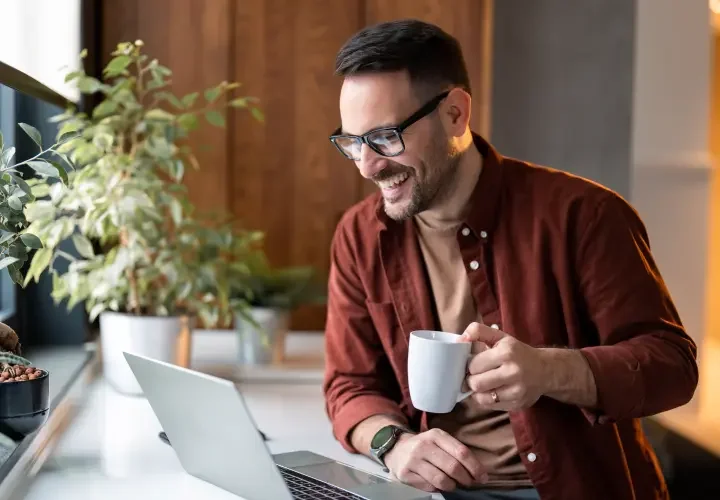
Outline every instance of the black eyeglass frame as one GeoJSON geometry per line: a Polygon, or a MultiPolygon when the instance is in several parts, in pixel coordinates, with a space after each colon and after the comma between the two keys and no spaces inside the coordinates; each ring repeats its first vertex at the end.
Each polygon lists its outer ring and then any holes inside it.
{"type": "Polygon", "coordinates": [[[329,139],[343,156],[354,161],[357,159],[349,155],[338,145],[337,140],[343,138],[351,138],[366,144],[374,151],[384,157],[393,157],[398,156],[405,151],[405,145],[402,134],[405,130],[418,121],[433,112],[438,106],[449,94],[450,89],[436,96],[425,104],[409,117],[398,125],[394,126],[382,127],[371,130],[362,135],[340,134],[341,130],[340,126],[329,138],[329,139]],[[392,154],[387,154],[381,151],[368,140],[369,136],[384,131],[391,131],[395,133],[400,141],[401,147],[399,152],[392,154]]]}

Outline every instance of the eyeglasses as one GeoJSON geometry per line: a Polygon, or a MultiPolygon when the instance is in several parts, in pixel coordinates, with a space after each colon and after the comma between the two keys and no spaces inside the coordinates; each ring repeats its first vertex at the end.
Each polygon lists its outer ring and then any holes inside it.
{"type": "Polygon", "coordinates": [[[438,95],[424,105],[403,122],[396,126],[378,128],[367,132],[361,136],[344,134],[340,134],[341,130],[339,127],[329,138],[337,149],[347,158],[356,161],[360,160],[361,149],[363,143],[367,144],[372,150],[381,155],[387,157],[397,156],[405,152],[405,145],[402,136],[403,131],[435,110],[440,103],[451,91],[447,91],[438,95]]]}

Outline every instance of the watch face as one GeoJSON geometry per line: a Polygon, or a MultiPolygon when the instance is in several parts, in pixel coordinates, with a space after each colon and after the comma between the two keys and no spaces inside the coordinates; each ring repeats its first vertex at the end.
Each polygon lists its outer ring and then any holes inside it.
{"type": "Polygon", "coordinates": [[[392,436],[394,431],[392,426],[386,426],[381,429],[376,433],[371,442],[371,448],[378,449],[390,440],[392,436]]]}

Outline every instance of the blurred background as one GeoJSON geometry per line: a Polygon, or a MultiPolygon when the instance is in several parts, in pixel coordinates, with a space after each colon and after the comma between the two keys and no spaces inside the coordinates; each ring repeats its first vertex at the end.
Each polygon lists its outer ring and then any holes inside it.
{"type": "MultiPolygon", "coordinates": [[[[61,112],[69,100],[90,111],[99,101],[83,96],[63,76],[79,65],[78,53],[87,48],[84,66],[88,75],[100,78],[119,42],[144,41],[143,51],[172,70],[170,89],[179,96],[224,82],[241,82],[240,94],[256,97],[265,119],[260,123],[252,114],[221,109],[224,128],[201,127],[187,140],[195,150],[200,170],[187,169],[183,181],[197,209],[230,213],[246,228],[264,233],[266,258],[274,268],[307,267],[322,281],[328,274],[330,240],[343,211],[375,190],[332,146],[327,137],[339,124],[338,100],[341,81],[332,72],[339,47],[361,27],[387,20],[412,17],[438,24],[461,41],[473,86],[473,130],[487,137],[500,153],[582,175],[618,192],[635,206],[647,226],[652,249],[687,330],[699,346],[701,384],[690,404],[652,420],[648,426],[661,456],[669,457],[681,450],[686,461],[672,469],[666,459],[667,474],[692,482],[681,470],[717,471],[720,454],[720,178],[716,161],[720,154],[720,0],[607,0],[603,2],[547,0],[0,0],[0,61],[43,84],[35,91],[0,72],[0,118],[6,144],[13,137],[20,154],[33,144],[14,128],[21,120],[52,136],[58,131],[46,118],[61,112]]],[[[45,275],[22,290],[3,275],[0,305],[26,345],[52,357],[53,347],[84,345],[94,338],[94,326],[81,305],[68,313],[51,302],[52,279],[45,275]]],[[[321,369],[325,306],[301,300],[293,303],[288,331],[302,333],[292,342],[319,358],[313,370],[321,369]]]]}

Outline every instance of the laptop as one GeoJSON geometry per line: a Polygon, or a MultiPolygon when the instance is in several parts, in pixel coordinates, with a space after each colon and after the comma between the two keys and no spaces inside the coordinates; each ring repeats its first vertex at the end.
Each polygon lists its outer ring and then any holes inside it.
{"type": "Polygon", "coordinates": [[[247,408],[242,395],[234,382],[135,354],[123,353],[185,471],[194,476],[248,500],[431,500],[430,494],[396,481],[392,481],[309,451],[298,451],[273,455],[269,451],[247,408]]]}

